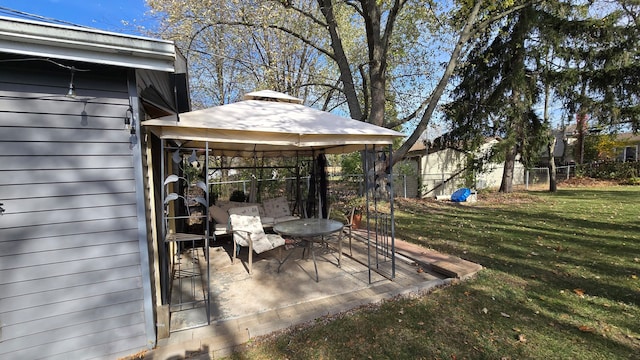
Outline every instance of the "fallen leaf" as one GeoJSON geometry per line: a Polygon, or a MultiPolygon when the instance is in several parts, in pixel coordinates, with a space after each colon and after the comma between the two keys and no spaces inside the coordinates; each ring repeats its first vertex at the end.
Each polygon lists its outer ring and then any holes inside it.
{"type": "Polygon", "coordinates": [[[527,341],[527,340],[523,334],[518,334],[517,338],[520,343],[526,343],[527,341]]]}
{"type": "Polygon", "coordinates": [[[573,290],[578,296],[583,297],[584,297],[584,290],[582,289],[577,288],[573,290]]]}
{"type": "Polygon", "coordinates": [[[510,318],[511,316],[510,315],[503,312],[501,312],[501,314],[503,317],[510,318]]]}
{"type": "Polygon", "coordinates": [[[486,314],[488,313],[488,310],[486,307],[481,310],[484,314],[486,314]]]}
{"type": "Polygon", "coordinates": [[[634,274],[632,274],[631,277],[633,279],[638,279],[638,276],[634,274]]]}
{"type": "Polygon", "coordinates": [[[595,332],[595,329],[591,327],[583,325],[584,326],[580,326],[578,329],[583,332],[587,332],[591,333],[595,332]]]}

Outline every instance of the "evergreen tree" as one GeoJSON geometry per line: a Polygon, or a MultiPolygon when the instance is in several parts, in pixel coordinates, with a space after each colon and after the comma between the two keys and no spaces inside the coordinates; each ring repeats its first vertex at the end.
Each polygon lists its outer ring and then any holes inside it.
{"type": "Polygon", "coordinates": [[[549,25],[544,33],[546,40],[554,44],[554,55],[553,64],[547,78],[553,85],[555,91],[565,106],[567,114],[571,119],[581,120],[586,118],[601,125],[628,125],[636,132],[640,127],[640,78],[638,28],[640,9],[640,2],[632,0],[590,2],[578,7],[581,11],[569,16],[562,14],[547,12],[545,22],[549,25]]]}
{"type": "Polygon", "coordinates": [[[463,67],[459,73],[460,83],[455,89],[453,95],[454,101],[447,106],[446,112],[454,127],[454,137],[465,142],[467,149],[477,149],[487,136],[498,136],[502,139],[497,146],[493,158],[504,160],[504,170],[500,192],[511,192],[515,163],[519,156],[524,165],[529,165],[540,146],[543,123],[533,108],[539,99],[538,75],[535,67],[536,63],[532,56],[530,38],[536,22],[536,14],[534,7],[530,5],[506,17],[498,26],[487,31],[470,52],[463,67]]]}

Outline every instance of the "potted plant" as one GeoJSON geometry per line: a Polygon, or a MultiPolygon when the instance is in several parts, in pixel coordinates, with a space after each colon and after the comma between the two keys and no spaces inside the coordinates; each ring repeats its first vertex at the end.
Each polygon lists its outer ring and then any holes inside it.
{"type": "Polygon", "coordinates": [[[364,206],[365,201],[363,197],[356,197],[347,202],[350,219],[349,220],[351,224],[353,229],[360,229],[362,225],[362,218],[364,206]]]}

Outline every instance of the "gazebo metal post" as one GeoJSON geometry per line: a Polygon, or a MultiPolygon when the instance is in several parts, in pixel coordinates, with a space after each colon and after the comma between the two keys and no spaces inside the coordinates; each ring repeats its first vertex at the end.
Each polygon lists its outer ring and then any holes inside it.
{"type": "Polygon", "coordinates": [[[369,181],[369,161],[368,157],[369,151],[368,145],[366,145],[363,153],[364,157],[364,170],[364,177],[365,201],[367,232],[367,259],[368,275],[369,283],[371,283],[371,240],[369,222],[370,217],[369,210],[369,190],[370,186],[369,181]]]}
{"type": "MultiPolygon", "coordinates": [[[[205,209],[206,218],[202,219],[206,222],[205,231],[205,256],[207,261],[206,264],[206,308],[207,324],[211,325],[211,312],[210,305],[211,301],[210,280],[210,260],[209,256],[210,236],[211,233],[209,217],[209,211],[208,207],[211,205],[209,179],[209,142],[205,141],[205,167],[204,171],[205,177],[204,182],[206,186],[205,194],[207,206],[205,209]]],[[[213,234],[214,238],[215,234],[213,234]]]]}
{"type": "MultiPolygon", "coordinates": [[[[376,272],[391,279],[395,279],[395,245],[394,204],[393,178],[390,164],[392,164],[392,145],[389,145],[388,152],[388,165],[379,175],[376,170],[377,161],[386,159],[378,159],[376,146],[372,144],[372,147],[366,146],[363,153],[364,159],[364,174],[366,218],[367,246],[367,266],[369,270],[369,281],[371,284],[371,271],[373,266],[375,266],[376,272]],[[381,193],[386,193],[389,197],[390,214],[381,214],[378,210],[378,193],[375,188],[378,184],[377,180],[386,180],[383,184],[389,186],[388,192],[381,188],[381,193]],[[380,267],[382,263],[387,261],[391,256],[391,271],[383,274],[380,267]],[[373,212],[369,211],[373,202],[373,212]],[[375,254],[370,253],[373,246],[375,254]]],[[[383,154],[387,155],[386,151],[383,147],[383,154]]]]}
{"type": "MultiPolygon", "coordinates": [[[[159,260],[161,269],[160,269],[162,304],[164,305],[169,303],[169,277],[168,272],[170,271],[169,266],[166,246],[168,245],[163,241],[166,237],[167,221],[166,217],[164,215],[165,208],[164,207],[165,195],[164,186],[162,186],[162,190],[160,191],[161,199],[161,208],[160,212],[162,221],[161,228],[159,232],[160,237],[157,239],[158,243],[159,254],[160,260],[159,260]]],[[[160,166],[161,184],[164,180],[164,175],[166,170],[165,161],[166,161],[165,154],[166,149],[165,144],[166,140],[161,139],[160,166]]]]}
{"type": "Polygon", "coordinates": [[[301,197],[301,193],[300,170],[300,161],[299,152],[296,151],[296,165],[295,169],[296,175],[296,204],[297,210],[299,213],[301,218],[302,217],[306,217],[305,214],[305,210],[303,210],[303,202],[301,197]]]}
{"type": "MultiPolygon", "coordinates": [[[[182,177],[178,178],[187,182],[186,188],[181,187],[179,181],[167,181],[169,172],[173,173],[172,167],[168,161],[174,161],[173,157],[168,157],[167,152],[175,147],[167,145],[167,140],[161,139],[160,168],[162,188],[160,197],[162,204],[162,228],[158,232],[160,236],[158,240],[161,268],[162,305],[169,305],[169,313],[195,309],[204,306],[207,326],[211,323],[210,302],[210,279],[209,238],[208,207],[210,196],[208,182],[209,154],[209,143],[205,142],[205,148],[198,147],[184,148],[178,146],[176,150],[182,159],[181,151],[186,150],[195,152],[205,150],[205,183],[203,196],[195,195],[197,200],[204,208],[202,215],[198,216],[203,224],[196,234],[184,233],[178,227],[177,219],[185,221],[191,218],[191,213],[187,208],[187,215],[179,215],[172,204],[164,204],[167,197],[168,186],[172,187],[171,192],[181,194],[184,189],[190,193],[191,184],[188,179],[182,177]],[[202,244],[205,270],[198,261],[190,262],[183,262],[183,251],[189,246],[195,257],[196,247],[202,244]],[[177,281],[178,299],[172,299],[172,294],[175,274],[177,281]],[[201,289],[205,299],[198,300],[196,295],[201,289]],[[190,291],[191,296],[185,299],[183,294],[185,290],[190,291]],[[176,233],[168,233],[171,225],[176,233]],[[174,208],[167,212],[167,208],[174,208]]],[[[188,208],[190,204],[186,200],[187,193],[175,199],[188,208]]],[[[189,325],[189,328],[205,325],[204,320],[202,324],[189,325]]],[[[169,329],[169,332],[185,329],[180,329],[169,329]]],[[[178,166],[178,172],[182,168],[178,166]]]]}
{"type": "Polygon", "coordinates": [[[389,148],[388,172],[389,178],[389,184],[390,188],[389,193],[390,215],[391,241],[392,272],[392,279],[396,278],[395,277],[395,227],[394,206],[394,191],[393,172],[392,168],[393,160],[392,154],[393,155],[392,145],[390,143],[389,148]]]}

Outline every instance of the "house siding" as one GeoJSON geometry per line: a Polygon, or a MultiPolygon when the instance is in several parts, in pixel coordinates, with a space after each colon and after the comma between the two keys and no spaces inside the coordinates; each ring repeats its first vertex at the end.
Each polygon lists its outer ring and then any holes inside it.
{"type": "Polygon", "coordinates": [[[74,99],[65,97],[70,79],[70,71],[45,61],[3,62],[0,73],[0,201],[6,211],[0,218],[0,358],[50,359],[115,358],[146,348],[148,340],[145,319],[135,175],[128,131],[124,129],[123,119],[130,104],[126,70],[114,67],[74,64],[79,68],[91,70],[75,73],[74,82],[78,96],[74,99]]]}
{"type": "MultiPolygon", "coordinates": [[[[419,156],[420,166],[422,170],[420,177],[421,188],[423,197],[436,197],[442,195],[449,195],[458,189],[466,186],[465,171],[460,172],[465,168],[467,159],[467,154],[461,151],[449,148],[419,156]]],[[[497,188],[501,185],[504,168],[504,163],[487,163],[482,172],[475,173],[475,184],[473,187],[478,190],[490,188],[497,188]]],[[[516,161],[513,177],[512,185],[521,185],[525,184],[525,167],[518,161],[516,161]]],[[[494,143],[491,142],[484,145],[483,152],[494,143]]]]}

